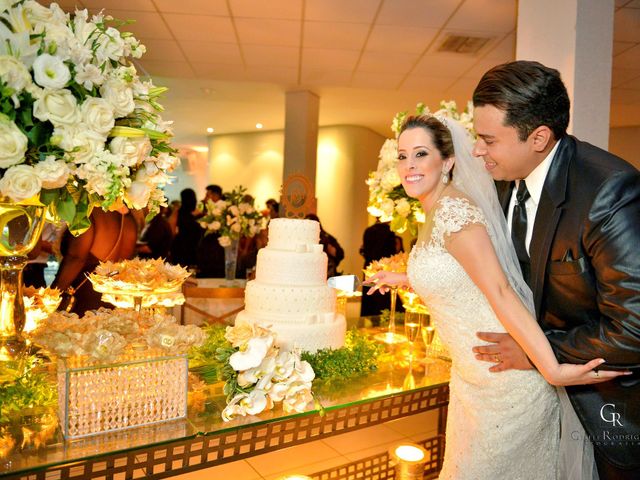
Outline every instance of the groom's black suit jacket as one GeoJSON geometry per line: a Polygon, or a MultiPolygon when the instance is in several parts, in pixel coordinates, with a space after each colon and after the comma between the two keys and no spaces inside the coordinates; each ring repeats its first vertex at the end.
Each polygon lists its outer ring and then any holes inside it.
{"type": "MultiPolygon", "coordinates": [[[[560,362],[581,363],[601,357],[607,360],[603,368],[621,368],[634,370],[633,375],[592,386],[567,387],[567,391],[574,407],[595,447],[613,464],[625,468],[640,466],[640,174],[633,166],[605,151],[566,135],[558,148],[545,181],[535,220],[530,248],[531,266],[531,284],[537,317],[560,362]]],[[[514,182],[498,182],[498,192],[506,212],[514,182]]]]}

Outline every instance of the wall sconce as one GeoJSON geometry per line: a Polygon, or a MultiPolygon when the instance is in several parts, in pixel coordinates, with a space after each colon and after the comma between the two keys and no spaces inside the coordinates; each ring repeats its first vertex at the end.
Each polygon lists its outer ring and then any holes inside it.
{"type": "Polygon", "coordinates": [[[396,480],[422,480],[424,477],[424,470],[427,459],[428,452],[423,448],[418,445],[410,443],[403,443],[394,445],[389,451],[389,454],[392,464],[395,464],[395,476],[396,480]]]}

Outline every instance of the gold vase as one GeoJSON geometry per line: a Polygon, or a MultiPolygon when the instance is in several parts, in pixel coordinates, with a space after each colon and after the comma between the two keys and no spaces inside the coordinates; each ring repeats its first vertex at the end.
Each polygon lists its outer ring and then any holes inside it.
{"type": "Polygon", "coordinates": [[[28,205],[0,202],[0,358],[7,355],[13,357],[22,351],[24,344],[21,334],[26,320],[23,296],[22,272],[27,262],[27,255],[35,246],[41,234],[45,219],[45,207],[41,206],[28,205]]]}

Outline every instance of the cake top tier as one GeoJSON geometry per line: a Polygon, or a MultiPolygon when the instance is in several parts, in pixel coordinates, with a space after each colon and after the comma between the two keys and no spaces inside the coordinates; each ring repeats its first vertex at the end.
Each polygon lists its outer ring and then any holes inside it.
{"type": "Polygon", "coordinates": [[[268,227],[268,248],[273,249],[295,251],[299,245],[310,245],[319,243],[320,227],[317,221],[310,220],[282,218],[275,218],[270,221],[268,227]]]}

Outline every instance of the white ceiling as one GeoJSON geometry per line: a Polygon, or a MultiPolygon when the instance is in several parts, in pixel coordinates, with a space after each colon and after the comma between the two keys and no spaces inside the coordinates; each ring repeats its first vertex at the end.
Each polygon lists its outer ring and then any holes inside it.
{"type": "MultiPolygon", "coordinates": [[[[420,100],[435,108],[441,99],[454,99],[462,106],[469,98],[480,76],[491,66],[514,59],[517,0],[64,0],[59,2],[66,10],[77,6],[95,12],[102,9],[116,18],[136,20],[128,27],[147,47],[147,53],[138,64],[139,70],[154,76],[155,83],[171,87],[164,100],[167,118],[175,121],[176,143],[180,145],[205,145],[207,127],[214,127],[216,134],[255,130],[255,122],[262,122],[266,130],[284,128],[285,91],[308,89],[320,96],[320,125],[350,124],[364,125],[388,137],[391,118],[397,111],[411,109],[420,100]],[[491,38],[476,55],[441,53],[436,51],[448,33],[491,38]]],[[[611,121],[613,126],[640,125],[640,0],[616,0],[611,121]]]]}

